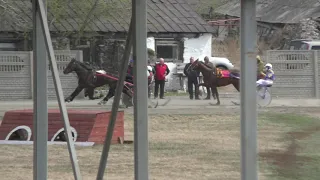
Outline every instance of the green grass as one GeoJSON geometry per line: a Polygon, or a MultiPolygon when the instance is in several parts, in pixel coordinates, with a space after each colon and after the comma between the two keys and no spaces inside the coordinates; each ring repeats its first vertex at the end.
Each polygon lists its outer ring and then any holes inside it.
{"type": "Polygon", "coordinates": [[[319,152],[320,144],[320,127],[320,119],[308,116],[309,115],[276,113],[269,114],[269,113],[260,114],[259,123],[261,125],[268,123],[273,123],[279,126],[283,127],[283,137],[279,138],[280,141],[284,141],[288,146],[284,147],[288,150],[279,150],[273,157],[269,154],[269,158],[265,158],[260,157],[260,167],[262,172],[266,169],[270,172],[272,172],[271,175],[267,175],[267,179],[274,180],[318,180],[320,177],[320,150],[319,152]]]}

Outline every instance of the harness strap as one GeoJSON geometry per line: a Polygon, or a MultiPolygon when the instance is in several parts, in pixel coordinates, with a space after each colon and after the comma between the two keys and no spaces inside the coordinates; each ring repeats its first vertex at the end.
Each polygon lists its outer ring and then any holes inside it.
{"type": "MultiPolygon", "coordinates": [[[[114,80],[118,81],[118,78],[105,74],[98,74],[100,73],[96,74],[96,76],[103,76],[108,78],[114,80]]],[[[126,82],[124,83],[128,85],[130,86],[134,84],[127,82],[126,82]]]]}

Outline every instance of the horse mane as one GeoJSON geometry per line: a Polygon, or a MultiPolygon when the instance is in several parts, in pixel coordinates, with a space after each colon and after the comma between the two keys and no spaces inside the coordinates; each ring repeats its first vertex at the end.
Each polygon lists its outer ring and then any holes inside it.
{"type": "Polygon", "coordinates": [[[93,70],[91,69],[93,68],[89,67],[84,63],[77,60],[76,60],[79,65],[85,69],[89,71],[93,70]]]}

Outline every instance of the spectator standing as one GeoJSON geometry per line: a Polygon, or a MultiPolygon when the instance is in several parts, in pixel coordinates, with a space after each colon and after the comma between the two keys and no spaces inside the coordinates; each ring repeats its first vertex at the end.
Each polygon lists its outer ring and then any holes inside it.
{"type": "Polygon", "coordinates": [[[193,86],[195,86],[195,99],[199,99],[198,95],[199,95],[198,89],[197,87],[198,83],[198,79],[200,72],[198,72],[194,70],[188,72],[188,71],[187,71],[190,66],[194,61],[194,57],[191,57],[189,63],[185,65],[184,72],[184,73],[187,77],[188,82],[188,86],[189,98],[192,99],[193,99],[193,86]]]}
{"type": "Polygon", "coordinates": [[[159,63],[155,65],[155,86],[154,97],[155,99],[158,98],[158,93],[159,87],[160,85],[160,99],[164,99],[164,89],[166,76],[170,73],[170,71],[168,67],[164,62],[164,59],[162,58],[160,58],[160,62],[159,63]]]}

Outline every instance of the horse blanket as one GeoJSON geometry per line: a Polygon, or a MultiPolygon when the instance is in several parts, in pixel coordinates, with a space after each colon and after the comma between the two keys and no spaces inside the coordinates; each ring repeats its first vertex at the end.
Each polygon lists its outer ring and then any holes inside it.
{"type": "Polygon", "coordinates": [[[216,73],[215,73],[218,79],[219,78],[228,78],[232,77],[230,78],[235,78],[239,79],[240,77],[240,75],[236,73],[235,74],[230,72],[229,70],[225,70],[217,68],[216,71],[216,73]]]}
{"type": "Polygon", "coordinates": [[[216,74],[218,78],[229,78],[230,76],[230,71],[228,70],[224,70],[217,68],[216,70],[216,74]]]}

